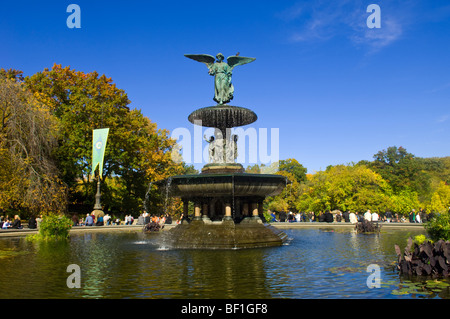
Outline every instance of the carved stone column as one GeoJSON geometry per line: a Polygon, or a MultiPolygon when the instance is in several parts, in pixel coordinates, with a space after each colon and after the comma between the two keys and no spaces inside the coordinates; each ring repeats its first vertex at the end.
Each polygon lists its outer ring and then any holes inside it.
{"type": "Polygon", "coordinates": [[[182,221],[182,223],[184,223],[188,217],[189,212],[188,208],[189,210],[189,201],[187,200],[183,200],[183,217],[184,217],[182,221]]]}
{"type": "Polygon", "coordinates": [[[260,217],[259,216],[259,206],[258,202],[253,202],[252,205],[252,220],[254,220],[260,223],[262,223],[262,221],[260,217]]]}
{"type": "Polygon", "coordinates": [[[194,219],[197,220],[201,220],[201,207],[200,203],[196,202],[194,205],[194,219]]]}
{"type": "Polygon", "coordinates": [[[248,202],[244,202],[243,205],[242,213],[244,217],[244,218],[249,217],[249,206],[248,202]]]}
{"type": "Polygon", "coordinates": [[[258,203],[253,202],[252,205],[252,215],[253,219],[255,217],[259,217],[258,203]]]}
{"type": "Polygon", "coordinates": [[[209,207],[208,203],[203,203],[202,208],[202,220],[205,222],[211,222],[210,218],[208,214],[208,207],[209,207]]]}
{"type": "Polygon", "coordinates": [[[232,220],[232,208],[230,203],[228,202],[226,202],[225,205],[225,213],[224,220],[232,220]]]}

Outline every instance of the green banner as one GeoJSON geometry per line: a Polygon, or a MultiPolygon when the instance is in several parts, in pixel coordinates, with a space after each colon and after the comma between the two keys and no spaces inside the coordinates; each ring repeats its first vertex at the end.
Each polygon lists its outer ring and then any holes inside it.
{"type": "Polygon", "coordinates": [[[93,147],[92,166],[92,170],[91,174],[93,178],[95,174],[95,170],[99,165],[99,175],[102,176],[103,170],[104,152],[105,154],[106,145],[109,132],[109,128],[104,129],[93,130],[93,147]]]}

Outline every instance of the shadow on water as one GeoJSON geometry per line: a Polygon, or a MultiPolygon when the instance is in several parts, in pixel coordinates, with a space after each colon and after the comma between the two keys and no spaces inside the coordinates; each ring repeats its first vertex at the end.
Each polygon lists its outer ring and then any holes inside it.
{"type": "Polygon", "coordinates": [[[90,233],[73,235],[67,242],[51,243],[31,243],[22,238],[0,239],[0,284],[10,289],[1,289],[0,298],[217,298],[231,299],[260,298],[450,298],[448,280],[432,280],[400,277],[394,268],[396,259],[394,244],[405,247],[407,238],[417,234],[401,230],[383,231],[379,234],[357,234],[351,230],[340,231],[325,228],[321,229],[287,229],[286,233],[290,239],[282,247],[235,250],[175,250],[166,245],[162,234],[122,233],[90,233]],[[69,274],[66,267],[75,263],[81,268],[81,289],[68,289],[66,282],[69,274]],[[369,289],[367,285],[367,267],[372,264],[380,265],[381,272],[381,287],[369,289]]]}

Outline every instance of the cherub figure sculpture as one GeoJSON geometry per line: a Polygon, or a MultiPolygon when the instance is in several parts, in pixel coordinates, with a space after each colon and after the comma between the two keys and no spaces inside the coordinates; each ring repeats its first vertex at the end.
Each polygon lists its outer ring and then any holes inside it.
{"type": "Polygon", "coordinates": [[[210,163],[214,163],[215,159],[215,138],[216,137],[212,136],[208,139],[205,134],[204,137],[204,138],[207,143],[209,143],[208,153],[209,155],[209,161],[210,163]]]}
{"type": "Polygon", "coordinates": [[[238,144],[237,146],[238,136],[234,134],[233,133],[230,140],[226,141],[226,163],[234,163],[238,156],[238,144]]]}
{"type": "Polygon", "coordinates": [[[224,56],[222,53],[218,53],[215,59],[212,55],[203,54],[197,55],[187,54],[186,57],[202,63],[206,64],[209,70],[209,74],[215,77],[215,95],[213,100],[217,102],[220,106],[226,104],[232,100],[234,96],[234,87],[232,83],[232,74],[234,67],[252,62],[257,59],[253,58],[236,56],[231,56],[227,58],[227,62],[224,62],[224,56]]]}

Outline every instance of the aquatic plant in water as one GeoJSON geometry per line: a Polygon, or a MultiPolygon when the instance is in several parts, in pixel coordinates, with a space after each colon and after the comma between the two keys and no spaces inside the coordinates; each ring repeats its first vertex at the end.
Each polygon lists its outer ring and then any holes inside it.
{"type": "Polygon", "coordinates": [[[446,277],[450,277],[450,241],[439,240],[435,243],[425,240],[419,246],[417,238],[415,243],[411,237],[408,240],[403,255],[399,246],[395,244],[395,250],[398,257],[398,262],[397,269],[401,274],[408,275],[428,276],[437,277],[441,276],[446,277]]]}
{"type": "Polygon", "coordinates": [[[411,295],[422,296],[429,298],[437,297],[441,297],[445,298],[449,295],[450,289],[450,283],[444,280],[429,279],[424,281],[418,281],[414,282],[409,280],[405,280],[399,283],[396,281],[391,281],[385,282],[381,284],[382,287],[387,288],[391,287],[394,288],[391,292],[392,295],[397,296],[407,296],[411,295]]]}

